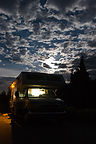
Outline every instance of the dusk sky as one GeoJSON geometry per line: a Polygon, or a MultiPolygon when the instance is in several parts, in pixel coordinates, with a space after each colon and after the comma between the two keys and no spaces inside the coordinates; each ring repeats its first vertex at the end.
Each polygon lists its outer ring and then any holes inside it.
{"type": "Polygon", "coordinates": [[[7,77],[15,77],[22,71],[34,71],[50,73],[63,73],[66,78],[70,73],[72,68],[74,68],[78,65],[81,54],[83,53],[85,60],[85,64],[88,71],[92,77],[96,78],[96,0],[0,0],[0,76],[7,77]]]}

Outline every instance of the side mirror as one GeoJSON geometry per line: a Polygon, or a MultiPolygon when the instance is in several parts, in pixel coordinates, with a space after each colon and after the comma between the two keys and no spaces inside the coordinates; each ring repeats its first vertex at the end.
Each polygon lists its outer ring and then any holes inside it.
{"type": "Polygon", "coordinates": [[[20,97],[19,96],[19,92],[17,90],[15,93],[16,98],[20,97]]]}

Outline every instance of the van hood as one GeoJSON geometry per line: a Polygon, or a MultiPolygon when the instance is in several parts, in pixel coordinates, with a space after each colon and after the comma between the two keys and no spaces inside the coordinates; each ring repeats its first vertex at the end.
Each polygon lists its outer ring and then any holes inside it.
{"type": "Polygon", "coordinates": [[[32,112],[58,112],[61,111],[59,112],[64,111],[64,101],[58,98],[56,99],[45,99],[41,98],[43,99],[30,99],[28,103],[28,110],[32,112]]]}

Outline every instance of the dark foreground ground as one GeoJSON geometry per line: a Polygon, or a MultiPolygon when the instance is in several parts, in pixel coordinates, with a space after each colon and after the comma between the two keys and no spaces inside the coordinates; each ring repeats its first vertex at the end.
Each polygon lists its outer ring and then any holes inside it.
{"type": "Polygon", "coordinates": [[[51,144],[55,143],[62,144],[62,143],[67,144],[72,144],[70,143],[79,144],[85,143],[90,144],[95,144],[96,142],[96,113],[94,110],[88,111],[89,110],[86,110],[82,111],[78,111],[78,113],[76,112],[70,116],[65,118],[62,120],[58,122],[54,120],[52,121],[48,120],[44,121],[40,120],[34,121],[30,124],[30,123],[25,124],[27,125],[11,124],[11,119],[7,116],[9,115],[0,115],[0,144],[38,144],[42,143],[46,144],[47,143],[51,144]]]}

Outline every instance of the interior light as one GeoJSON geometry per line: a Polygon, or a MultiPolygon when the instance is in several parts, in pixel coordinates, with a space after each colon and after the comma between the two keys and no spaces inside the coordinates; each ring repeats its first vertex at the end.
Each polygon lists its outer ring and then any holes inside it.
{"type": "Polygon", "coordinates": [[[45,90],[43,89],[29,89],[28,92],[28,94],[30,94],[34,97],[38,97],[43,94],[45,94],[45,90]]]}

